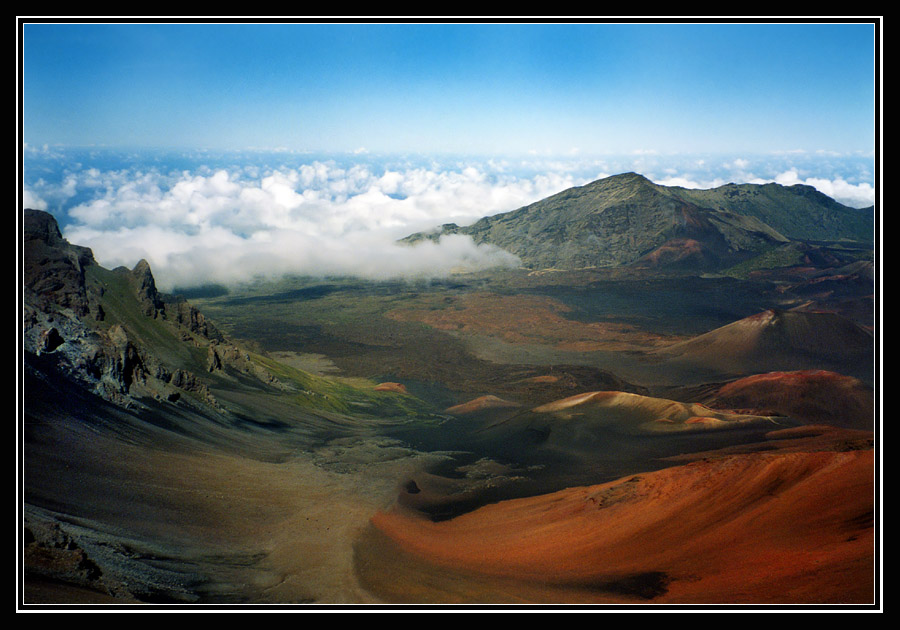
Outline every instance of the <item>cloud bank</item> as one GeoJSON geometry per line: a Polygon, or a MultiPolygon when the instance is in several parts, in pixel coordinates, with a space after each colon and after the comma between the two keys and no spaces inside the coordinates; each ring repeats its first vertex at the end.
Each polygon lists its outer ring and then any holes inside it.
{"type": "Polygon", "coordinates": [[[808,185],[837,200],[852,206],[859,207],[874,204],[875,193],[872,185],[868,183],[852,184],[840,177],[834,180],[814,177],[809,177],[801,179],[796,170],[791,170],[780,174],[775,178],[775,182],[787,186],[798,184],[808,185]]]}
{"type": "Polygon", "coordinates": [[[182,160],[138,155],[99,158],[94,154],[77,156],[62,154],[31,160],[24,188],[23,206],[50,210],[59,217],[67,240],[92,248],[99,263],[107,267],[132,266],[142,258],[149,260],[159,286],[165,290],[215,283],[227,285],[288,274],[353,276],[372,279],[441,277],[456,271],[518,265],[516,257],[495,247],[475,244],[469,237],[459,235],[409,246],[397,243],[397,239],[450,222],[466,225],[484,216],[512,210],[577,185],[620,172],[637,170],[659,184],[709,189],[730,182],[808,184],[846,204],[861,207],[874,203],[874,190],[869,182],[849,183],[864,176],[868,161],[836,162],[826,169],[816,162],[824,176],[812,175],[810,167],[791,158],[694,158],[646,153],[601,159],[572,156],[557,159],[534,157],[523,160],[428,159],[391,161],[360,152],[343,160],[298,157],[269,165],[273,152],[257,160],[242,155],[217,160],[208,155],[182,160]]]}
{"type": "MultiPolygon", "coordinates": [[[[442,277],[454,271],[518,265],[516,257],[495,247],[475,244],[471,238],[459,235],[410,246],[397,243],[397,238],[450,221],[466,224],[484,216],[524,205],[575,184],[568,176],[496,179],[471,166],[453,171],[438,171],[421,168],[375,172],[363,165],[345,168],[320,161],[298,167],[271,170],[259,176],[254,169],[172,174],[115,171],[103,173],[90,169],[77,173],[77,187],[89,187],[97,191],[96,197],[68,208],[69,224],[64,230],[67,240],[93,248],[96,259],[105,266],[132,265],[141,258],[148,259],[161,288],[185,287],[207,283],[229,284],[285,274],[324,275],[348,275],[376,279],[403,277],[442,277]]],[[[46,207],[32,191],[25,202],[46,207]]]]}

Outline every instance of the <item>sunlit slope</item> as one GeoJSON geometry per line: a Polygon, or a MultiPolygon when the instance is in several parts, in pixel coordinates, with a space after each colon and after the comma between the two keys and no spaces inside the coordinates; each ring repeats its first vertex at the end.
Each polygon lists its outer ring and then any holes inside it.
{"type": "Polygon", "coordinates": [[[357,568],[366,586],[389,601],[428,601],[516,603],[753,603],[864,604],[873,602],[873,452],[869,451],[741,455],[719,458],[627,477],[601,485],[571,488],[556,493],[495,503],[445,522],[432,522],[400,509],[376,514],[365,546],[357,547],[357,568]]]}
{"type": "Polygon", "coordinates": [[[484,433],[505,434],[528,434],[536,444],[557,446],[574,449],[587,449],[598,446],[604,433],[613,432],[622,435],[649,435],[704,432],[757,425],[773,428],[777,422],[790,422],[786,419],[716,410],[697,403],[683,403],[666,399],[615,391],[600,391],[581,394],[539,406],[487,427],[484,433]]]}
{"type": "Polygon", "coordinates": [[[712,450],[734,445],[760,441],[768,431],[800,425],[794,418],[715,410],[703,405],[617,391],[597,391],[580,394],[528,409],[489,410],[465,416],[465,424],[473,428],[469,438],[470,443],[522,466],[539,466],[533,476],[540,481],[542,491],[614,478],[630,472],[653,470],[673,464],[666,459],[685,453],[712,450]]]}

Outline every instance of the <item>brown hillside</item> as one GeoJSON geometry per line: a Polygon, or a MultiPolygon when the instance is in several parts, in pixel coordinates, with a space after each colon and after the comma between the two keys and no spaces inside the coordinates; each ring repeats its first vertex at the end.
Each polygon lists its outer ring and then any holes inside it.
{"type": "Polygon", "coordinates": [[[650,353],[654,357],[667,361],[703,366],[713,370],[739,375],[777,371],[788,371],[812,369],[830,369],[843,373],[871,373],[874,344],[872,333],[850,320],[830,312],[785,311],[770,309],[693,338],[650,353]]]}
{"type": "Polygon", "coordinates": [[[432,522],[399,509],[374,516],[366,547],[357,548],[357,567],[365,585],[391,602],[435,597],[456,602],[656,603],[743,604],[805,603],[862,604],[873,602],[873,452],[869,451],[741,455],[689,464],[595,486],[571,488],[555,493],[493,504],[445,522],[432,522]]]}
{"type": "Polygon", "coordinates": [[[728,383],[702,400],[708,406],[720,408],[750,410],[754,413],[789,416],[808,423],[821,423],[839,427],[872,430],[875,422],[875,406],[874,391],[858,379],[823,370],[775,372],[751,376],[728,383]]]}

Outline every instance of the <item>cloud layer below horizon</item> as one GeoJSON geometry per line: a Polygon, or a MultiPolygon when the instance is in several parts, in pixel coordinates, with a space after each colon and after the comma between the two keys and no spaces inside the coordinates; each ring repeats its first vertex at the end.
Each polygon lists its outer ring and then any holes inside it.
{"type": "Polygon", "coordinates": [[[565,189],[625,170],[638,170],[660,184],[702,188],[718,186],[729,182],[807,184],[849,205],[859,207],[874,204],[874,190],[868,182],[851,183],[858,173],[847,175],[823,168],[826,176],[811,176],[806,170],[786,165],[757,175],[764,165],[740,158],[712,163],[697,159],[675,163],[655,156],[630,156],[627,163],[608,160],[459,161],[443,164],[431,160],[387,165],[373,158],[341,162],[324,159],[286,161],[275,166],[236,162],[175,168],[148,160],[146,164],[104,164],[102,168],[49,157],[46,153],[24,188],[23,206],[49,210],[58,216],[68,241],[92,248],[99,263],[107,267],[132,266],[142,258],[149,262],[160,287],[165,290],[215,283],[226,285],[289,274],[353,276],[372,279],[441,277],[459,269],[473,270],[518,264],[515,257],[492,246],[476,246],[469,237],[457,236],[411,246],[398,244],[396,239],[449,222],[465,225],[485,216],[512,210],[565,189]],[[68,165],[53,171],[50,164],[68,165]]]}

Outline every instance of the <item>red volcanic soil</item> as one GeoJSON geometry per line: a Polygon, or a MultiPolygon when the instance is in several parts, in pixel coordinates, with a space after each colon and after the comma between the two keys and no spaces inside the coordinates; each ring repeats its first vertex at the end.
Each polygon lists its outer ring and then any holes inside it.
{"type": "Polygon", "coordinates": [[[464,403],[445,409],[445,413],[453,415],[465,415],[487,409],[502,408],[511,408],[520,407],[519,403],[510,401],[491,395],[485,395],[464,403]]]}
{"type": "Polygon", "coordinates": [[[544,383],[555,383],[560,380],[558,376],[547,374],[549,375],[542,375],[524,379],[518,382],[527,383],[541,384],[544,383]]]}
{"type": "Polygon", "coordinates": [[[403,384],[394,382],[386,382],[378,384],[374,387],[374,391],[387,391],[406,394],[408,393],[406,388],[403,384]]]}
{"type": "Polygon", "coordinates": [[[723,457],[732,455],[764,452],[793,453],[802,452],[806,453],[824,451],[839,452],[871,450],[874,445],[874,435],[873,431],[842,428],[826,425],[805,425],[772,431],[764,435],[762,441],[738,444],[711,451],[701,451],[666,457],[666,461],[684,463],[723,457]]]}
{"type": "Polygon", "coordinates": [[[356,561],[363,583],[386,600],[471,602],[749,604],[871,604],[874,600],[873,451],[773,453],[726,456],[624,478],[614,482],[492,504],[448,521],[433,522],[401,508],[374,515],[366,553],[356,561]]]}
{"type": "Polygon", "coordinates": [[[688,238],[673,238],[638,260],[634,265],[639,266],[659,267],[683,264],[702,264],[708,262],[707,258],[711,258],[704,245],[696,240],[688,238]]]}
{"type": "Polygon", "coordinates": [[[766,373],[743,378],[726,384],[703,400],[705,404],[716,408],[739,409],[764,415],[780,415],[789,416],[805,422],[827,424],[840,427],[873,430],[875,420],[874,391],[858,379],[823,370],[766,373]]]}
{"type": "Polygon", "coordinates": [[[673,342],[676,338],[645,331],[630,325],[612,322],[583,322],[565,318],[571,308],[558,301],[547,297],[524,295],[503,295],[481,292],[443,300],[419,298],[419,308],[405,308],[389,311],[385,316],[401,322],[420,322],[439,330],[489,336],[514,344],[536,344],[552,346],[562,350],[586,352],[601,350],[629,350],[655,348],[673,342]]]}

